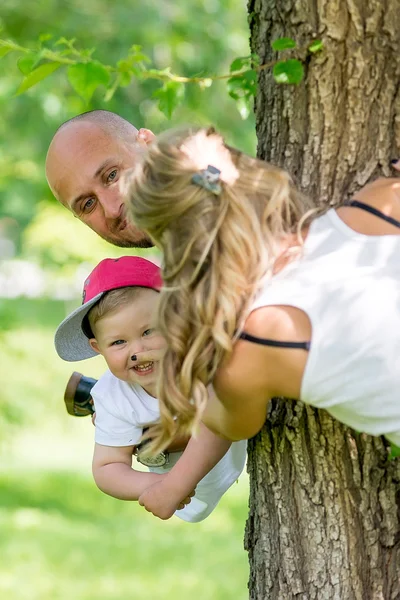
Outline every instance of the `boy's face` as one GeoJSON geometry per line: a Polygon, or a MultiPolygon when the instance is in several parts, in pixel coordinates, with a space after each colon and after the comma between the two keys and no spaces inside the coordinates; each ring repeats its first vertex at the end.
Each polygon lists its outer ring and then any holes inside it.
{"type": "Polygon", "coordinates": [[[150,394],[155,396],[159,362],[163,355],[166,345],[164,338],[154,327],[154,323],[159,295],[155,290],[144,288],[138,291],[138,296],[128,304],[123,305],[115,311],[99,319],[94,328],[95,339],[89,340],[92,348],[103,355],[111,372],[119,379],[131,383],[136,383],[140,385],[150,394]],[[133,354],[137,357],[136,361],[132,360],[133,354]]]}

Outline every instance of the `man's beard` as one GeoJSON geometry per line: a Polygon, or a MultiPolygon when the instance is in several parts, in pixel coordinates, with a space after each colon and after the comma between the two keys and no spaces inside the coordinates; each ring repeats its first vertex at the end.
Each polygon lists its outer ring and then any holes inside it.
{"type": "Polygon", "coordinates": [[[118,247],[125,248],[149,248],[154,246],[154,244],[149,236],[148,236],[143,232],[138,229],[127,226],[122,229],[120,228],[122,220],[120,220],[115,228],[109,230],[111,235],[107,235],[102,236],[106,241],[118,247]]]}
{"type": "Polygon", "coordinates": [[[154,243],[152,242],[150,238],[146,237],[133,241],[128,239],[124,240],[116,238],[104,237],[105,240],[115,246],[123,248],[149,248],[154,247],[154,243]]]}

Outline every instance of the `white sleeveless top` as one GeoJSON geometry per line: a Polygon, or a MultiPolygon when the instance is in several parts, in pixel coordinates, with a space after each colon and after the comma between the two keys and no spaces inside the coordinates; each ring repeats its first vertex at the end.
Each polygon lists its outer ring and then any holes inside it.
{"type": "Polygon", "coordinates": [[[265,284],[252,306],[252,310],[269,305],[287,305],[299,308],[307,314],[312,326],[311,345],[301,388],[301,400],[317,408],[323,408],[340,421],[358,431],[374,435],[383,435],[400,447],[400,235],[369,236],[355,232],[342,221],[335,210],[331,209],[311,224],[301,255],[265,284]]]}

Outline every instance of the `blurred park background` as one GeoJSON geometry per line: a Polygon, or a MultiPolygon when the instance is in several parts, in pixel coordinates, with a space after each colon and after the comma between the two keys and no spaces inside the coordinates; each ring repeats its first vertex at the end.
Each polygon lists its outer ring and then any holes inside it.
{"type": "MultiPolygon", "coordinates": [[[[247,598],[248,565],[242,542],[247,511],[248,482],[245,475],[229,492],[213,515],[202,524],[188,525],[174,518],[167,522],[157,521],[135,504],[118,502],[99,493],[92,480],[90,470],[93,430],[89,419],[68,417],[62,399],[66,382],[73,368],[96,378],[104,370],[100,359],[77,364],[64,364],[53,351],[53,334],[58,323],[79,303],[81,285],[86,275],[101,258],[126,253],[105,243],[57,204],[47,188],[44,173],[45,154],[52,135],[63,121],[81,112],[100,107],[117,112],[136,125],[158,131],[179,123],[215,124],[230,142],[253,154],[256,146],[253,115],[244,120],[222,81],[203,91],[194,86],[187,89],[187,99],[169,122],[150,97],[155,85],[152,81],[119,89],[110,102],[105,103],[100,89],[88,105],[73,92],[64,73],[54,73],[49,79],[20,96],[14,95],[22,78],[12,53],[0,59],[0,533],[0,597],[9,600],[121,600],[134,594],[157,600],[192,598],[199,600],[241,600],[247,598]]],[[[78,45],[96,48],[96,56],[105,63],[116,62],[134,44],[140,44],[158,69],[169,67],[183,75],[227,72],[234,57],[249,55],[246,0],[193,0],[179,3],[168,0],[119,0],[113,4],[104,0],[32,0],[2,0],[0,8],[0,36],[29,47],[42,34],[76,39],[78,45]]]]}

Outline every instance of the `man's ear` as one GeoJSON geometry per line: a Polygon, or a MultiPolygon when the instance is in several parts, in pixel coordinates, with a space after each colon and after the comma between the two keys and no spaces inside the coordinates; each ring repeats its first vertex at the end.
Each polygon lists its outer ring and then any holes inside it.
{"type": "Polygon", "coordinates": [[[155,138],[155,135],[151,130],[142,128],[138,131],[138,141],[143,142],[147,145],[151,143],[155,138]]]}
{"type": "Polygon", "coordinates": [[[90,340],[89,338],[89,343],[91,347],[96,353],[101,354],[101,352],[98,346],[97,340],[95,338],[91,338],[90,340]]]}

